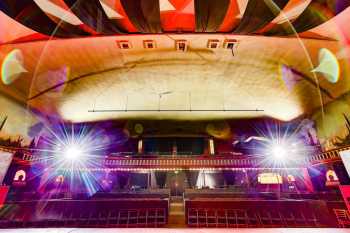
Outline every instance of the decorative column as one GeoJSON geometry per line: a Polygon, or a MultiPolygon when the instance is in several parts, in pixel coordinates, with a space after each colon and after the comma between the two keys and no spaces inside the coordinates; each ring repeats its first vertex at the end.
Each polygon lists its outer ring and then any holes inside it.
{"type": "Polygon", "coordinates": [[[138,140],[138,154],[140,155],[144,153],[143,148],[144,150],[143,145],[143,140],[144,139],[140,138],[138,140]]]}
{"type": "Polygon", "coordinates": [[[208,144],[209,150],[209,155],[215,155],[215,149],[214,142],[213,138],[209,138],[208,142],[209,146],[208,144]]]}

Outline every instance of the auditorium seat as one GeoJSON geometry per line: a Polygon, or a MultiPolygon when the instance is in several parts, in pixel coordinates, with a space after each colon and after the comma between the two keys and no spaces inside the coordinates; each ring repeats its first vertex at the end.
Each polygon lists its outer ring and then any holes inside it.
{"type": "Polygon", "coordinates": [[[348,211],[344,209],[333,209],[334,213],[336,216],[338,223],[339,227],[345,228],[343,227],[349,227],[350,225],[350,215],[348,211]]]}
{"type": "Polygon", "coordinates": [[[332,227],[332,216],[329,212],[325,202],[313,200],[266,200],[256,199],[250,200],[248,199],[222,198],[211,199],[207,198],[193,198],[185,200],[185,206],[187,222],[188,226],[195,227],[323,227],[327,226],[332,227]]]}
{"type": "Polygon", "coordinates": [[[129,198],[127,199],[103,200],[50,200],[36,201],[14,202],[10,204],[5,204],[4,209],[11,207],[11,210],[6,213],[6,211],[1,212],[0,217],[1,224],[0,228],[43,227],[105,227],[109,226],[114,227],[158,227],[163,226],[167,223],[168,215],[168,200],[162,198],[138,199],[129,198]]]}

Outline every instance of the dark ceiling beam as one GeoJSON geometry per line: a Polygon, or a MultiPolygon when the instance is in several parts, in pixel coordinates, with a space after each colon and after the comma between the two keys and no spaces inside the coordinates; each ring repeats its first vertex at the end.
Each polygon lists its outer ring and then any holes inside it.
{"type": "Polygon", "coordinates": [[[162,31],[160,17],[160,11],[159,0],[121,0],[121,3],[129,19],[138,30],[143,33],[161,33],[162,31]]]}
{"type": "Polygon", "coordinates": [[[101,34],[108,35],[123,34],[124,32],[113,20],[108,18],[99,0],[63,0],[69,6],[71,11],[85,24],[92,28],[96,32],[101,34]]]}
{"type": "Polygon", "coordinates": [[[195,6],[196,32],[217,32],[223,21],[226,15],[227,10],[230,4],[230,0],[195,0],[195,6]]]}
{"type": "Polygon", "coordinates": [[[240,22],[238,26],[234,31],[234,33],[245,34],[249,34],[253,33],[267,25],[274,19],[287,4],[290,0],[249,0],[247,7],[240,22]]]}
{"type": "Polygon", "coordinates": [[[33,0],[0,0],[0,10],[13,19],[27,27],[35,31],[49,36],[66,38],[86,36],[91,35],[77,26],[67,23],[62,21],[58,24],[52,20],[40,8],[33,0]]]}
{"type": "Polygon", "coordinates": [[[313,0],[298,18],[291,22],[286,22],[282,24],[277,25],[270,30],[263,34],[270,36],[283,36],[292,35],[296,33],[301,33],[307,31],[320,25],[326,22],[331,19],[350,5],[350,0],[343,0],[338,2],[334,7],[327,2],[323,0],[313,0]],[[333,14],[329,14],[330,11],[333,14]]]}

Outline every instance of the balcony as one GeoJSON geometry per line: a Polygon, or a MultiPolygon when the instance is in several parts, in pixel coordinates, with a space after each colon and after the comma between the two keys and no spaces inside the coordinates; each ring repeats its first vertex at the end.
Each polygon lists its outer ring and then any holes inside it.
{"type": "MultiPolygon", "coordinates": [[[[239,153],[231,152],[230,153],[210,155],[195,155],[183,153],[181,155],[173,154],[162,156],[158,154],[146,154],[124,153],[113,153],[107,156],[101,158],[101,166],[88,168],[90,170],[106,170],[118,171],[141,170],[177,170],[181,169],[196,170],[200,170],[204,169],[208,170],[213,169],[247,169],[252,170],[256,169],[271,168],[266,164],[265,164],[262,158],[254,155],[244,155],[239,153]]],[[[275,169],[305,167],[325,163],[339,161],[341,160],[338,152],[350,149],[350,146],[349,146],[306,157],[305,159],[296,161],[291,164],[283,164],[279,165],[274,164],[275,169]]],[[[0,150],[8,152],[14,152],[21,151],[22,158],[15,157],[15,160],[19,162],[28,164],[33,163],[40,163],[45,161],[45,159],[35,154],[33,154],[31,150],[14,148],[0,147],[0,150]]]]}

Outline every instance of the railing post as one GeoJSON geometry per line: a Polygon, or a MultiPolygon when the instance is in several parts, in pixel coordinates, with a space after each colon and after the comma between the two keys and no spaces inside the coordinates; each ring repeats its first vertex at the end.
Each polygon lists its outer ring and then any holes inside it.
{"type": "Polygon", "coordinates": [[[214,142],[213,138],[209,138],[208,143],[209,150],[209,154],[212,156],[213,155],[215,155],[215,149],[214,142]]]}
{"type": "Polygon", "coordinates": [[[144,139],[140,138],[138,140],[138,155],[139,155],[143,154],[144,150],[143,152],[143,140],[144,139]]]}

